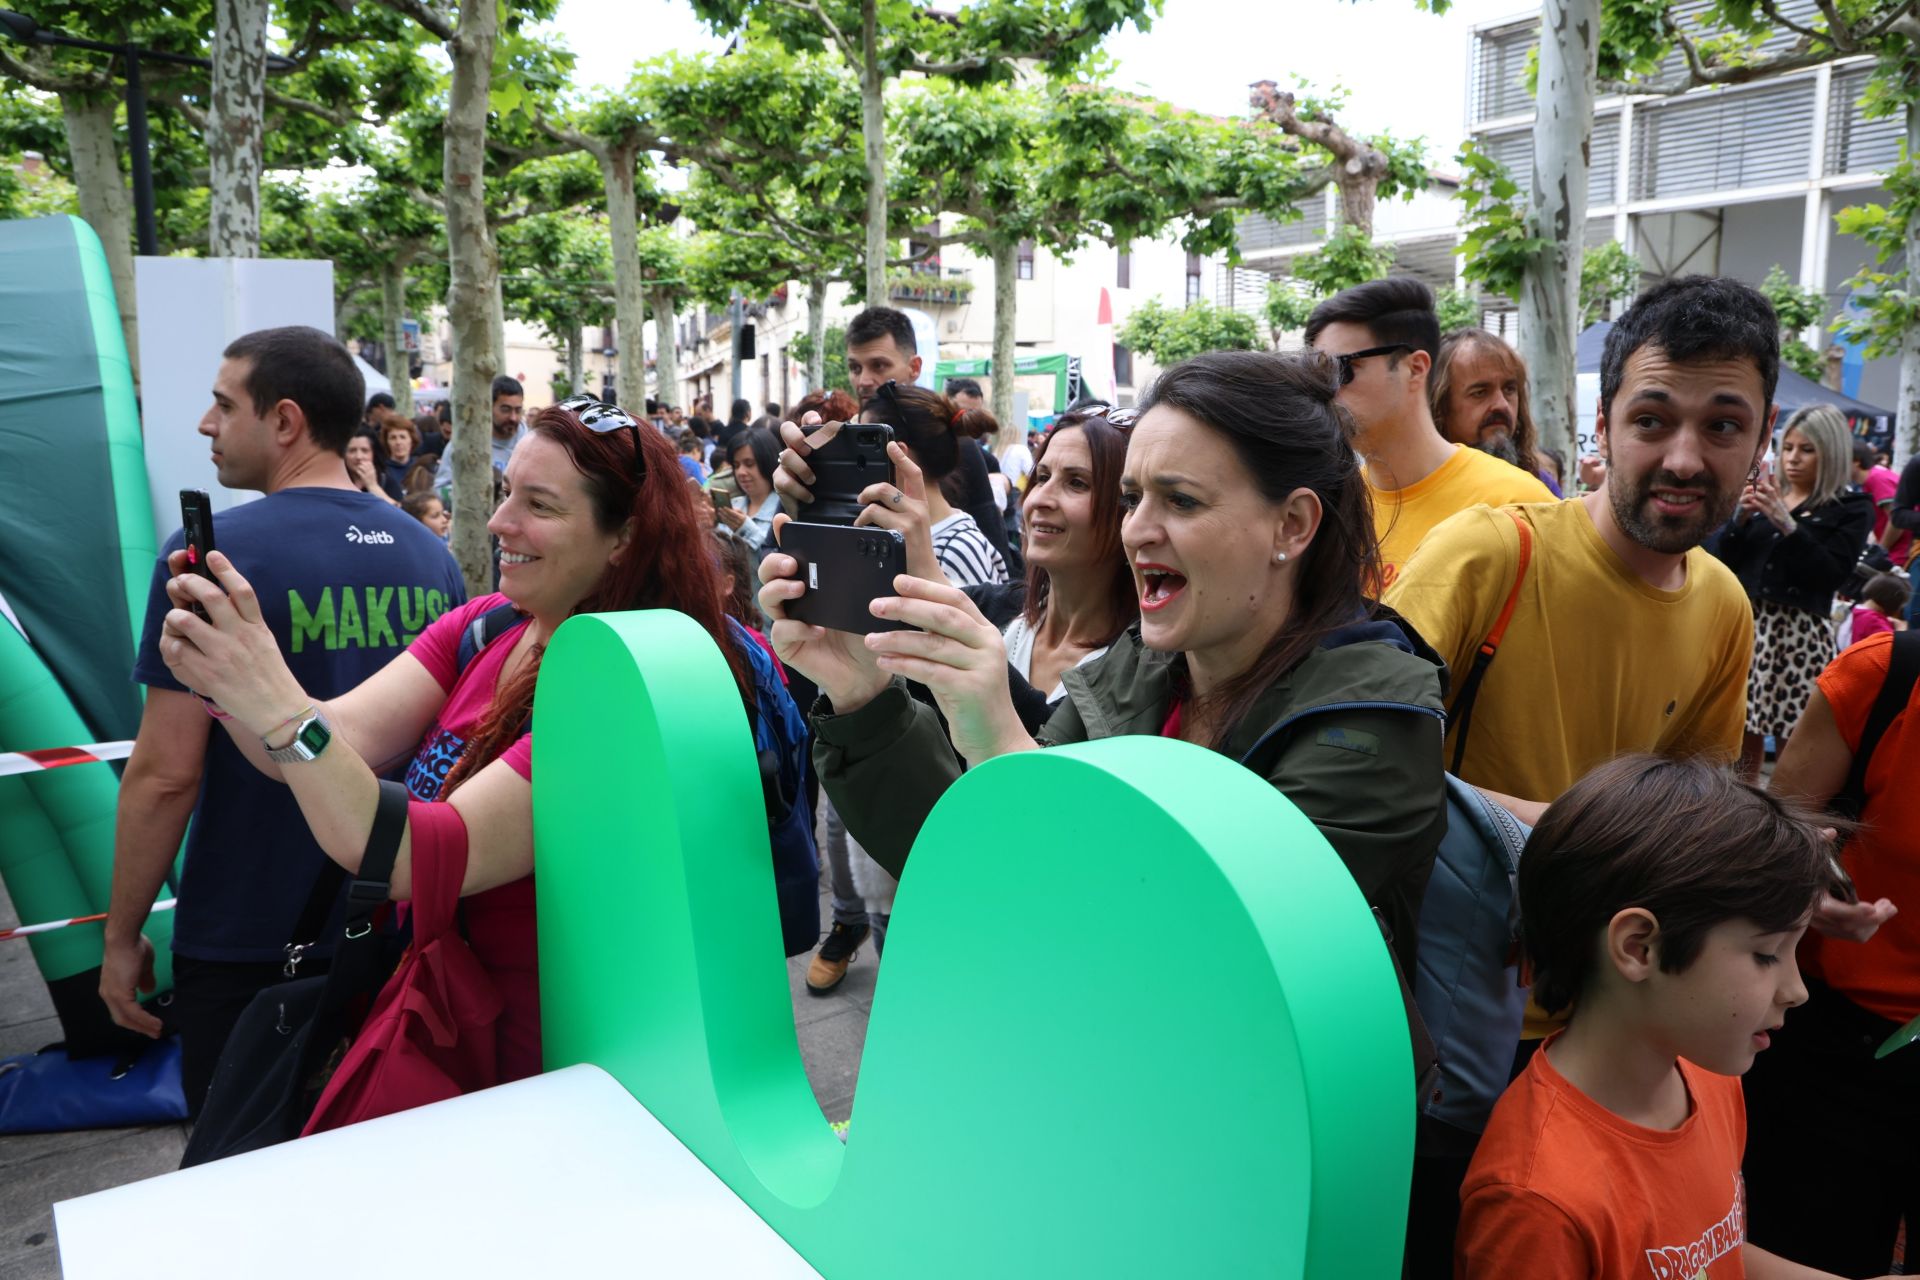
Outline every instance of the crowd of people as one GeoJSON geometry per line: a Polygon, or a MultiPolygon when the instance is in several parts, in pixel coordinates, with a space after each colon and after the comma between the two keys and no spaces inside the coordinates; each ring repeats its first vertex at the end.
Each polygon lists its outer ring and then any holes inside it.
{"type": "Polygon", "coordinates": [[[970,379],[928,390],[906,316],[870,307],[846,329],[851,393],[817,391],[787,412],[735,402],[724,424],[656,402],[639,415],[581,396],[521,420],[519,387],[494,386],[499,592],[469,601],[427,515],[398,508],[433,488],[426,426],[374,411],[362,434],[358,376],[336,342],[311,330],[266,330],[229,347],[204,424],[223,483],[268,494],[224,517],[211,582],[191,572],[177,537],[157,567],[136,676],[150,693],[122,795],[102,997],[123,1026],[181,1033],[189,1105],[198,1110],[240,1009],[273,983],[370,844],[381,774],[403,769],[410,800],[389,892],[404,902],[417,884],[458,886],[469,945],[499,989],[498,1080],[539,1070],[532,883],[531,696],[547,638],[572,613],[673,607],[714,637],[750,711],[807,714],[832,910],[807,963],[807,988],[829,996],[862,946],[883,947],[894,888],[931,806],[966,768],[997,755],[1132,733],[1184,739],[1256,771],[1308,818],[1355,879],[1402,974],[1415,972],[1453,774],[1531,828],[1517,881],[1516,972],[1532,994],[1523,1025],[1497,1045],[1512,1080],[1480,1132],[1437,1120],[1407,1081],[1418,1122],[1407,1231],[1407,1275],[1871,1276],[1890,1272],[1920,1206],[1920,1051],[1874,1055],[1920,1008],[1920,788],[1905,556],[1920,519],[1920,462],[1896,478],[1829,406],[1778,415],[1779,320],[1752,287],[1697,275],[1652,285],[1613,324],[1602,361],[1595,453],[1570,472],[1532,421],[1524,363],[1497,336],[1440,330],[1430,289],[1405,276],[1358,285],[1314,310],[1302,352],[1212,352],[1163,371],[1135,406],[1083,403],[1007,443],[970,379]],[[853,421],[890,426],[892,477],[862,492],[860,521],[901,535],[907,569],[869,609],[891,628],[853,635],[787,617],[807,588],[781,538],[818,483],[808,458],[853,421]],[[140,925],[191,816],[171,1004],[157,1012],[136,998],[152,979],[140,925]],[[343,524],[387,535],[373,552],[338,547],[343,524]],[[503,613],[511,626],[480,648],[462,639],[503,613]],[[782,684],[753,678],[773,654],[782,684]]]}

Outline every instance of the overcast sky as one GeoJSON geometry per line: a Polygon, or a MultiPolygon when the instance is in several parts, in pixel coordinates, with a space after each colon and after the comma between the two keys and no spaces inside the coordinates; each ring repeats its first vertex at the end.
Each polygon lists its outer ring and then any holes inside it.
{"type": "MultiPolygon", "coordinates": [[[[1447,171],[1464,130],[1468,35],[1473,25],[1516,16],[1531,8],[1524,0],[1457,0],[1444,18],[1420,11],[1408,0],[1166,0],[1166,12],[1145,35],[1130,28],[1108,39],[1106,48],[1117,63],[1115,81],[1180,106],[1226,116],[1245,113],[1248,83],[1270,77],[1285,86],[1298,74],[1320,88],[1342,83],[1352,95],[1342,123],[1366,133],[1385,129],[1404,137],[1425,136],[1432,166],[1447,171]]],[[[684,0],[562,0],[555,26],[578,56],[577,73],[582,88],[624,84],[636,62],[671,51],[717,50],[726,42],[707,33],[684,0]]]]}

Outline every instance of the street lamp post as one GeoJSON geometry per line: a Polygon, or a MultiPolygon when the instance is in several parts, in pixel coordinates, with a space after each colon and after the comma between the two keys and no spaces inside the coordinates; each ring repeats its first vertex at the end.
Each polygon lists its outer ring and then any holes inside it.
{"type": "MultiPolygon", "coordinates": [[[[141,59],[212,70],[211,60],[136,46],[95,41],[40,26],[32,16],[0,9],[0,32],[26,44],[71,47],[112,54],[124,59],[129,150],[134,192],[138,252],[145,257],[159,255],[145,94],[140,65],[141,59]]],[[[298,64],[280,55],[269,55],[267,60],[270,70],[290,70],[298,64]]]]}

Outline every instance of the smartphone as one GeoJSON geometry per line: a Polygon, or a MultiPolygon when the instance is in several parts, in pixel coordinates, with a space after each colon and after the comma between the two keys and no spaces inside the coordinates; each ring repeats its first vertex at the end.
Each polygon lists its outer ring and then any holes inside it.
{"type": "Polygon", "coordinates": [[[812,524],[852,525],[862,510],[859,494],[874,483],[894,483],[895,476],[887,446],[894,440],[893,429],[887,424],[847,423],[826,443],[813,450],[806,459],[816,478],[810,488],[815,498],[800,509],[800,518],[812,524]]]}
{"type": "Polygon", "coordinates": [[[807,585],[806,594],[785,604],[786,616],[814,625],[855,634],[912,629],[905,623],[873,617],[869,607],[874,599],[896,595],[893,579],[906,571],[905,538],[899,531],[876,528],[789,522],[782,529],[779,549],[798,561],[797,577],[807,585]]]}
{"type": "Polygon", "coordinates": [[[717,511],[729,509],[731,495],[722,490],[708,489],[708,494],[712,507],[717,511]]]}
{"type": "Polygon", "coordinates": [[[1857,888],[1837,855],[1829,852],[1829,883],[1826,889],[1832,896],[1847,904],[1857,904],[1859,900],[1857,888]]]}
{"type": "MultiPolygon", "coordinates": [[[[196,489],[181,489],[180,495],[183,535],[188,558],[188,571],[204,578],[211,583],[217,581],[207,564],[207,557],[214,550],[213,519],[210,497],[207,491],[196,489]]],[[[195,605],[192,610],[203,619],[208,616],[201,606],[195,605]]]]}

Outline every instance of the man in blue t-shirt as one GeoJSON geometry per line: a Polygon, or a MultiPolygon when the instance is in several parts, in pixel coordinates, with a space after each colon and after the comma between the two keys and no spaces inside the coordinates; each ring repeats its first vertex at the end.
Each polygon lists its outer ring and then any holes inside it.
{"type": "MultiPolygon", "coordinates": [[[[174,680],[157,648],[168,609],[166,555],[184,545],[178,532],[166,543],[154,576],[133,678],[148,687],[144,714],[120,789],[111,900],[106,928],[100,992],[115,1022],[152,1037],[163,1033],[162,1022],[136,1001],[137,990],[152,990],[152,950],[140,930],[192,818],[174,928],[174,992],[165,1027],[181,1034],[183,1083],[190,1111],[197,1115],[225,1041],[252,996],[284,978],[288,944],[316,942],[324,931],[297,938],[310,898],[340,920],[340,877],[320,850],[288,788],[251,766],[197,696],[174,680]]],[[[267,495],[219,515],[213,541],[254,587],[263,615],[302,686],[323,699],[344,693],[392,660],[430,621],[466,598],[460,574],[445,545],[414,518],[353,486],[343,456],[360,417],[364,382],[347,350],[316,328],[286,327],[246,334],[227,347],[213,387],[213,403],[200,423],[222,484],[267,495]]],[[[323,972],[329,947],[310,950],[296,976],[323,972]]]]}

